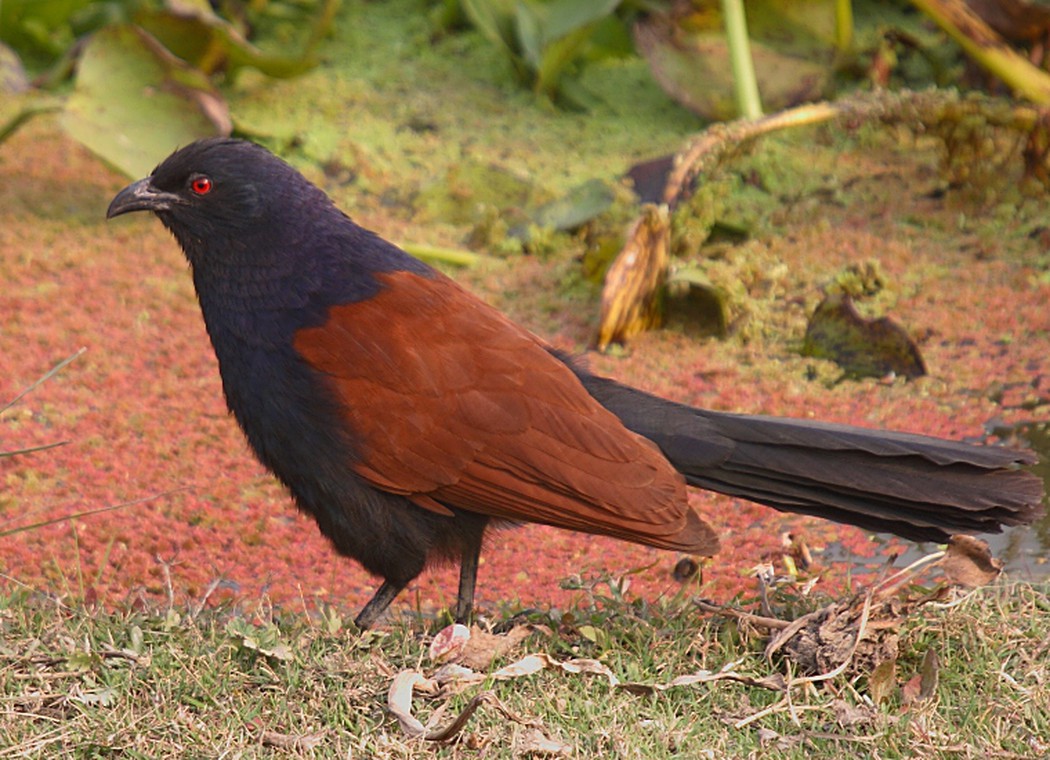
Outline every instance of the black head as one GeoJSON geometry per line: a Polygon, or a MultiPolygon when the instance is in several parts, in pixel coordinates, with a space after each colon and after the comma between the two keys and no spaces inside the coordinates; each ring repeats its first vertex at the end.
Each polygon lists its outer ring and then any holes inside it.
{"type": "Polygon", "coordinates": [[[328,305],[361,299],[380,287],[368,274],[377,271],[408,270],[426,275],[433,274],[426,265],[354,223],[333,205],[330,199],[299,172],[261,146],[242,140],[215,138],[195,142],[171,154],[149,176],[126,187],[110,203],[107,218],[135,211],[152,211],[175,236],[191,264],[196,288],[207,320],[223,307],[242,315],[251,310],[301,309],[308,301],[317,305],[317,315],[328,305]]]}
{"type": "Polygon", "coordinates": [[[226,138],[212,138],[195,142],[175,152],[153,170],[151,175],[126,187],[112,201],[107,212],[108,218],[135,211],[153,211],[173,233],[193,262],[197,250],[205,241],[214,244],[234,239],[243,240],[270,227],[285,214],[298,213],[304,202],[325,208],[330,205],[325,196],[293,168],[262,147],[246,141],[226,138]]]}

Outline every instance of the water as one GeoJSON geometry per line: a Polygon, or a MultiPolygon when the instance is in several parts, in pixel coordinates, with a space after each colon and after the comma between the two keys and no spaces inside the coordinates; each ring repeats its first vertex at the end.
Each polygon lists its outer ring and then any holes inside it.
{"type": "MultiPolygon", "coordinates": [[[[1008,528],[1001,534],[983,534],[979,537],[988,542],[993,556],[1004,562],[1004,571],[1014,580],[1042,581],[1050,578],[1050,509],[1032,526],[1020,526],[1008,528]]],[[[1022,423],[1014,428],[993,427],[994,434],[1003,439],[1017,438],[1023,441],[1040,456],[1040,462],[1029,469],[1042,478],[1050,493],[1050,421],[1022,423]]],[[[873,560],[854,557],[840,545],[828,546],[822,557],[826,561],[850,561],[870,567],[873,560]]],[[[893,563],[897,567],[903,567],[938,548],[930,544],[913,544],[893,563]]],[[[892,536],[881,537],[888,540],[892,536]]]]}

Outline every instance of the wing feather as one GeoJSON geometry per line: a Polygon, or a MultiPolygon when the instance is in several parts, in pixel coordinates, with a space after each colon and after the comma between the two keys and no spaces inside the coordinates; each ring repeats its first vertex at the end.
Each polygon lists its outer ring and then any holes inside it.
{"type": "Polygon", "coordinates": [[[606,534],[651,545],[709,554],[718,546],[713,532],[688,507],[684,481],[652,443],[623,427],[622,423],[587,393],[570,369],[550,354],[543,342],[441,275],[427,277],[403,271],[376,275],[384,287],[371,299],[331,307],[326,324],[298,332],[294,346],[301,357],[327,379],[360,446],[353,470],[377,488],[407,496],[432,511],[453,507],[516,521],[540,522],[574,530],[606,534]]]}

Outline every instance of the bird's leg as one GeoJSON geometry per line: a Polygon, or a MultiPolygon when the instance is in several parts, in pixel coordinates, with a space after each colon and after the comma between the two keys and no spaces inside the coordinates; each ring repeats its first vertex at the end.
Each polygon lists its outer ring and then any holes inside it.
{"type": "Polygon", "coordinates": [[[466,623],[472,614],[478,567],[481,549],[481,534],[476,541],[469,542],[464,548],[462,553],[458,596],[455,617],[456,622],[466,623]]]}
{"type": "Polygon", "coordinates": [[[355,619],[355,625],[362,630],[370,628],[383,613],[407,584],[396,584],[385,580],[355,619]]]}

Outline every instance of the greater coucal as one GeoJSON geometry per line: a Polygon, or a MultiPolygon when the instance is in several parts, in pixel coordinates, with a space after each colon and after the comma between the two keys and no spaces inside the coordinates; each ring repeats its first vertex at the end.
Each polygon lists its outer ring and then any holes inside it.
{"type": "Polygon", "coordinates": [[[984,532],[1031,521],[1039,511],[1044,487],[1037,477],[1017,467],[1036,461],[1031,452],[813,421],[722,413],[677,404],[591,374],[429,266],[353,222],[297,171],[255,143],[222,138],[199,141],[173,153],[148,176],[124,189],[112,201],[106,216],[152,210],[174,235],[189,261],[200,306],[219,364],[226,401],[258,457],[289,488],[300,508],[311,514],[339,552],[356,560],[384,582],[355,620],[363,628],[373,623],[400,591],[432,562],[459,559],[461,570],[456,616],[465,619],[472,607],[478,560],[485,530],[494,523],[536,522],[701,555],[715,553],[719,538],[687,504],[686,483],[773,506],[918,540],[944,541],[952,532],[984,532]]]}

